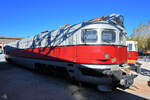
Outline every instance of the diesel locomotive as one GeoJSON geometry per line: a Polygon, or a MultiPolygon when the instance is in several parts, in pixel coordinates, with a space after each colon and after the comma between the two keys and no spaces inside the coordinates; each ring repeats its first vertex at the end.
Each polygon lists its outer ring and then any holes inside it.
{"type": "Polygon", "coordinates": [[[55,30],[47,31],[41,33],[34,36],[30,37],[10,43],[5,46],[5,57],[8,62],[12,62],[33,69],[38,70],[42,70],[46,67],[46,71],[54,73],[56,72],[60,73],[64,73],[71,79],[81,82],[86,82],[97,85],[99,90],[104,87],[109,87],[114,88],[119,87],[125,89],[130,87],[133,83],[134,79],[134,75],[130,73],[128,63],[127,65],[128,55],[126,43],[126,31],[123,23],[124,19],[122,15],[118,14],[111,14],[111,15],[89,20],[84,22],[72,25],[66,25],[59,28],[55,30]]]}

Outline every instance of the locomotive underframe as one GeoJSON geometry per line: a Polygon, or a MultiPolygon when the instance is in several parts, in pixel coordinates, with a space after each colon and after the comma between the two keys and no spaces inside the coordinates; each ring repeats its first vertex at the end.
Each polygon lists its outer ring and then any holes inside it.
{"type": "Polygon", "coordinates": [[[135,76],[131,74],[126,73],[126,66],[120,66],[119,64],[113,65],[94,65],[82,64],[66,62],[60,62],[50,61],[35,59],[19,57],[12,56],[6,55],[5,58],[9,61],[14,62],[22,66],[28,67],[28,68],[36,70],[43,71],[45,70],[46,72],[55,73],[55,74],[58,73],[58,74],[62,73],[66,76],[71,78],[72,79],[77,81],[86,82],[98,85],[108,85],[114,88],[115,87],[119,87],[125,89],[130,87],[133,83],[135,76]]]}

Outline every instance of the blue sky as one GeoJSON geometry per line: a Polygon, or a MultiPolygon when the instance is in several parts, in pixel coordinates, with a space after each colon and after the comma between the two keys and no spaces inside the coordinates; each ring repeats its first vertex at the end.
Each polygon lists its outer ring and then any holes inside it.
{"type": "Polygon", "coordinates": [[[118,13],[123,15],[125,19],[125,26],[128,34],[129,36],[132,32],[134,27],[138,27],[140,23],[146,24],[150,19],[150,0],[0,0],[0,36],[22,37],[25,37],[32,36],[41,32],[45,30],[52,30],[57,28],[66,24],[74,24],[91,19],[107,15],[114,13],[118,13]]]}

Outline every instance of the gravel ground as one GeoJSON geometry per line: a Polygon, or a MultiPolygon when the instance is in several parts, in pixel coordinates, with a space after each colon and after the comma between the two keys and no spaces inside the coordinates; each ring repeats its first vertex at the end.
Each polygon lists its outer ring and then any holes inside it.
{"type": "MultiPolygon", "coordinates": [[[[126,91],[134,94],[141,97],[144,97],[150,100],[150,85],[148,85],[148,80],[150,83],[150,76],[144,76],[140,74],[139,73],[137,78],[135,78],[134,82],[135,80],[134,84],[134,87],[129,87],[131,88],[126,90],[126,91]]],[[[137,61],[142,64],[141,67],[141,71],[142,73],[145,72],[143,73],[147,72],[150,73],[150,62],[145,61],[147,62],[143,61],[137,61]]]]}
{"type": "MultiPolygon", "coordinates": [[[[110,93],[103,93],[98,91],[94,88],[91,86],[83,86],[81,87],[77,85],[74,85],[65,80],[66,79],[51,76],[38,74],[30,70],[25,69],[15,65],[9,64],[5,61],[3,57],[5,55],[0,55],[0,100],[145,100],[149,98],[150,98],[148,94],[141,94],[140,90],[137,94],[135,91],[135,87],[131,87],[130,89],[125,90],[121,90],[119,89],[110,93]]],[[[136,83],[136,85],[138,89],[137,90],[140,88],[140,85],[137,85],[136,83]]],[[[140,78],[142,77],[144,76],[140,76],[140,78]]],[[[139,79],[138,81],[141,79],[137,78],[139,79]]]]}

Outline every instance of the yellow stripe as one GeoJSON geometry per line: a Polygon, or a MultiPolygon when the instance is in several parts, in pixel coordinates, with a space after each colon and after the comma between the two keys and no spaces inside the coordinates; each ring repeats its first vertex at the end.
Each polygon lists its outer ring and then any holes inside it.
{"type": "Polygon", "coordinates": [[[136,62],[136,60],[128,60],[128,63],[131,64],[135,64],[136,62]]]}

